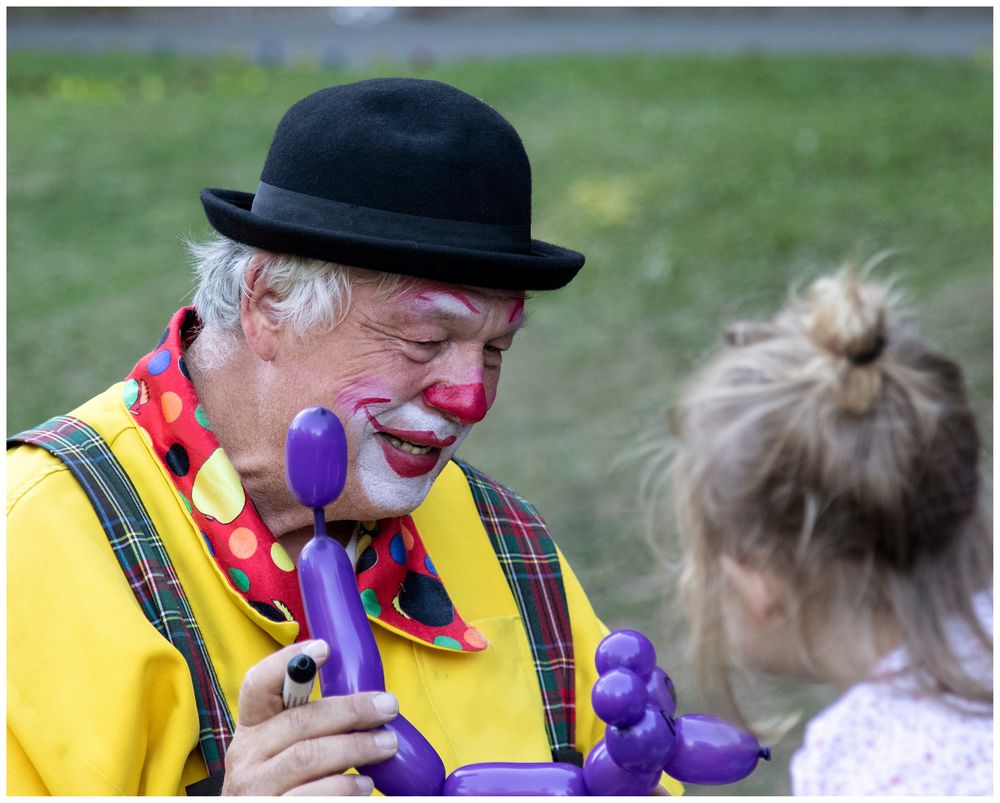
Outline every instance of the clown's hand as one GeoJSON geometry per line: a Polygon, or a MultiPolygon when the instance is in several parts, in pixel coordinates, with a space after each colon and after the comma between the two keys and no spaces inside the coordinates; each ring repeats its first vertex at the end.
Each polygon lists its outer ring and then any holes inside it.
{"type": "Polygon", "coordinates": [[[371,780],[363,775],[344,774],[346,770],[384,761],[396,753],[398,746],[395,734],[386,730],[372,730],[394,719],[398,712],[398,703],[393,695],[382,692],[368,692],[321,699],[285,710],[282,701],[282,690],[288,661],[297,654],[306,653],[321,667],[329,655],[329,648],[323,640],[314,640],[303,644],[291,645],[267,657],[247,671],[240,691],[237,726],[225,760],[226,770],[222,793],[229,795],[369,795],[373,788],[371,780]]]}

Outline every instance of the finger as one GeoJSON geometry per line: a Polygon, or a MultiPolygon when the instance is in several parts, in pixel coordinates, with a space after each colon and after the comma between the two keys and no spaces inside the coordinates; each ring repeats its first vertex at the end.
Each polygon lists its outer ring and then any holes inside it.
{"type": "Polygon", "coordinates": [[[261,767],[260,777],[263,788],[272,788],[277,785],[287,789],[297,788],[315,781],[338,775],[352,768],[382,762],[392,757],[398,751],[398,742],[395,733],[388,729],[380,729],[371,731],[341,734],[296,742],[283,752],[265,762],[261,767]]]}
{"type": "Polygon", "coordinates": [[[319,667],[324,663],[329,655],[329,648],[324,640],[312,640],[301,644],[290,645],[268,656],[253,666],[247,671],[240,689],[238,704],[238,721],[241,725],[252,727],[273,717],[283,710],[281,694],[289,660],[296,655],[304,653],[312,657],[319,667]]]}
{"type": "Polygon", "coordinates": [[[370,796],[374,790],[374,784],[371,778],[362,775],[344,774],[321,779],[304,784],[285,793],[290,796],[370,796]]]}
{"type": "Polygon", "coordinates": [[[386,692],[363,692],[357,694],[327,697],[283,711],[255,729],[255,739],[260,754],[266,757],[273,757],[300,741],[353,732],[370,730],[391,721],[399,712],[398,702],[393,694],[386,692]]]}

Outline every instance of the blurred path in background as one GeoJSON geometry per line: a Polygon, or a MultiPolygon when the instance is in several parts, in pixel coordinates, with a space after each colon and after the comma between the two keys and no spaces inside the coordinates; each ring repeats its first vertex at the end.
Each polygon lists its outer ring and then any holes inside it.
{"type": "Polygon", "coordinates": [[[325,65],[360,69],[384,63],[427,64],[458,59],[570,53],[609,54],[625,52],[722,53],[756,52],[906,53],[964,59],[992,50],[992,8],[488,8],[176,8],[7,9],[7,50],[91,52],[110,51],[189,54],[238,53],[258,62],[276,64],[305,58],[318,59],[325,65]]]}

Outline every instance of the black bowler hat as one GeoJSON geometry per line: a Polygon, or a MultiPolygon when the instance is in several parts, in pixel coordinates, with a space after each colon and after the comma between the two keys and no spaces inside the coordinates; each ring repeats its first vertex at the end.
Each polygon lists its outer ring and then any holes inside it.
{"type": "Polygon", "coordinates": [[[529,162],[518,134],[504,118],[486,104],[448,84],[422,79],[382,78],[322,89],[293,105],[278,125],[255,194],[223,189],[204,189],[200,196],[211,226],[228,238],[264,249],[371,269],[482,287],[522,290],[555,289],[568,283],[584,264],[583,254],[531,238],[531,178],[529,162]]]}

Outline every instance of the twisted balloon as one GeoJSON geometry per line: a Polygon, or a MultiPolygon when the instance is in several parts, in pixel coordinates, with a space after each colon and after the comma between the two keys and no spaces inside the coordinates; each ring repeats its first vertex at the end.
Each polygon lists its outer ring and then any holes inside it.
{"type": "MultiPolygon", "coordinates": [[[[656,664],[656,651],[646,637],[636,631],[620,630],[609,634],[596,649],[595,662],[600,676],[591,693],[594,710],[607,725],[605,738],[592,748],[582,768],[562,763],[485,763],[462,766],[445,778],[443,762],[428,740],[400,714],[384,728],[395,731],[400,749],[391,759],[365,768],[378,790],[387,795],[592,795],[647,795],[656,787],[662,770],[681,782],[704,784],[732,783],[752,772],[759,758],[769,759],[770,753],[755,738],[722,719],[699,713],[675,717],[676,699],[670,679],[656,664]]],[[[356,584],[354,567],[344,548],[326,533],[324,508],[334,502],[343,490],[347,473],[347,441],[341,422],[330,410],[310,406],[294,417],[286,440],[286,479],[295,499],[314,512],[315,533],[299,554],[297,565],[307,623],[312,636],[327,641],[331,655],[319,671],[321,692],[325,696],[386,690],[382,663],[356,584]]]]}

